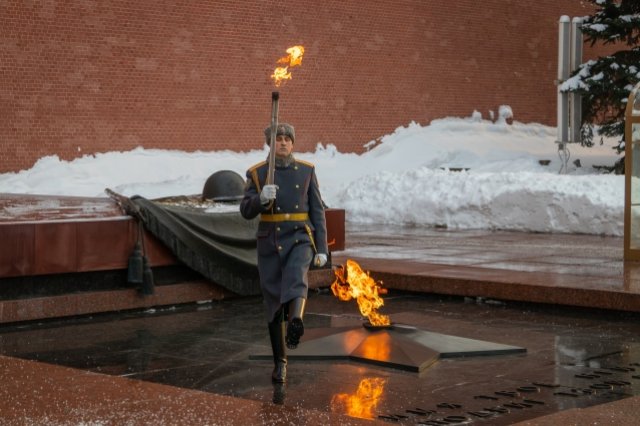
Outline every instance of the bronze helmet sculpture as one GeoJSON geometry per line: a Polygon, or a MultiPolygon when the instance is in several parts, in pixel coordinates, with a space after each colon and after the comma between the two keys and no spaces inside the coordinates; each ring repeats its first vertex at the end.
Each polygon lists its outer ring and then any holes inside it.
{"type": "Polygon", "coordinates": [[[222,170],[214,173],[209,177],[205,183],[202,193],[202,200],[225,201],[239,201],[243,198],[244,192],[244,180],[240,174],[229,170],[222,170]]]}

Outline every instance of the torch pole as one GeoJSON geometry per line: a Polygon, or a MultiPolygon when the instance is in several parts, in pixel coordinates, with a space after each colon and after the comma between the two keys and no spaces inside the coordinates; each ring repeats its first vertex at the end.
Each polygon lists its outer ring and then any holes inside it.
{"type": "Polygon", "coordinates": [[[268,166],[268,171],[266,183],[269,184],[274,184],[275,161],[275,157],[276,147],[275,149],[278,121],[279,93],[280,92],[274,91],[272,94],[272,108],[271,121],[270,148],[268,166]]]}

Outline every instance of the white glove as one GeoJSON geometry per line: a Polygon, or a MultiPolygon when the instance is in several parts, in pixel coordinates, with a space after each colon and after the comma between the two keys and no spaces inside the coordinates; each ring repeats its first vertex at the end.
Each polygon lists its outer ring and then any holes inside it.
{"type": "Polygon", "coordinates": [[[270,201],[275,200],[278,187],[277,185],[273,184],[268,184],[266,185],[265,185],[260,193],[260,200],[263,205],[268,204],[270,201]]]}
{"type": "Polygon", "coordinates": [[[327,254],[321,253],[317,253],[319,254],[315,254],[313,262],[316,267],[320,267],[324,266],[327,262],[327,254]]]}

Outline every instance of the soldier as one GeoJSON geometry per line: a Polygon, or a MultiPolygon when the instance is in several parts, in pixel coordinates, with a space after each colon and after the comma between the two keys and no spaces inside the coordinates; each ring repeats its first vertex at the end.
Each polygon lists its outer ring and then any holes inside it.
{"type": "MultiPolygon", "coordinates": [[[[261,287],[267,312],[268,326],[275,366],[271,376],[275,383],[284,383],[286,379],[286,366],[287,362],[285,344],[290,349],[295,349],[304,333],[303,317],[308,290],[307,272],[312,262],[319,267],[326,265],[328,252],[326,224],[323,205],[313,164],[295,159],[292,154],[295,137],[294,128],[287,123],[280,123],[277,128],[274,184],[265,185],[268,169],[268,162],[264,161],[253,166],[248,170],[243,199],[240,206],[241,215],[248,220],[260,215],[257,236],[258,267],[261,287]],[[285,321],[287,322],[286,337],[284,335],[285,321]]],[[[265,129],[266,140],[270,143],[271,126],[265,129]]]]}

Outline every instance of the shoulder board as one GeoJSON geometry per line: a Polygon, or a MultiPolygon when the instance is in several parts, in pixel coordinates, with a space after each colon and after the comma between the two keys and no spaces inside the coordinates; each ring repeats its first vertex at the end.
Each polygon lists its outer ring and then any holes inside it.
{"type": "Polygon", "coordinates": [[[249,168],[250,171],[258,168],[268,163],[266,161],[262,161],[254,165],[249,168]]]}
{"type": "Polygon", "coordinates": [[[296,159],[296,162],[307,166],[313,168],[314,168],[314,164],[303,160],[300,160],[296,159]]]}

